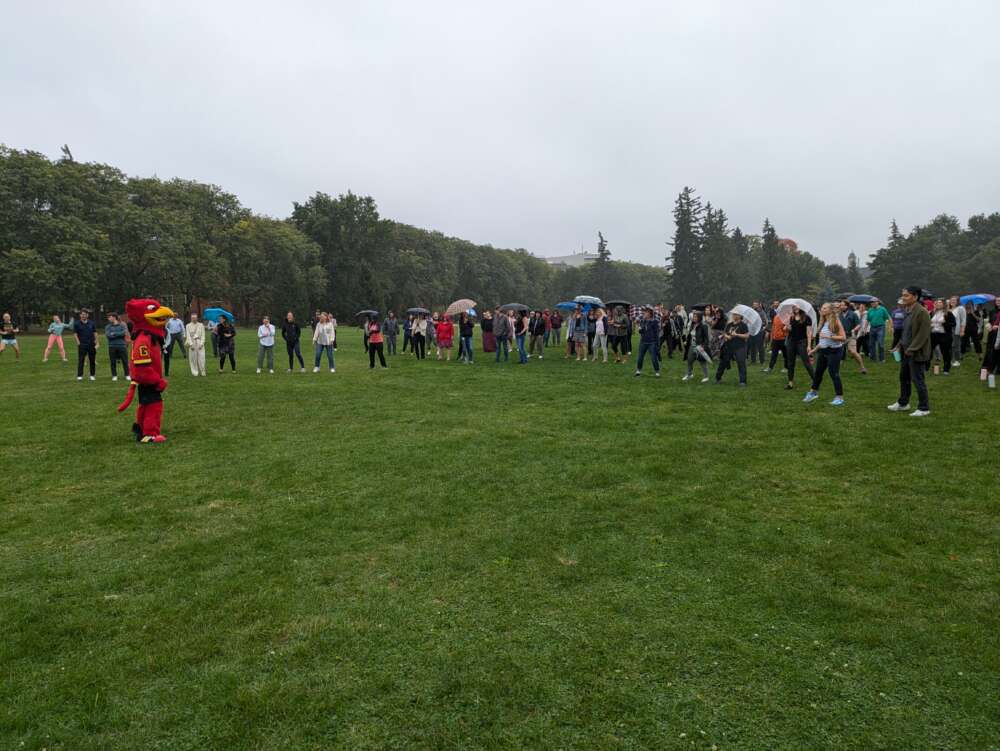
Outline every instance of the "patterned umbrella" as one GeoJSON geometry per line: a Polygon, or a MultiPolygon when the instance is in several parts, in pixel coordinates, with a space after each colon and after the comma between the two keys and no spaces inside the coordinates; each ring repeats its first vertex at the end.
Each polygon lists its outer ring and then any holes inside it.
{"type": "Polygon", "coordinates": [[[456,316],[469,311],[475,308],[477,304],[474,300],[468,299],[459,299],[449,305],[445,312],[449,316],[456,316]]]}

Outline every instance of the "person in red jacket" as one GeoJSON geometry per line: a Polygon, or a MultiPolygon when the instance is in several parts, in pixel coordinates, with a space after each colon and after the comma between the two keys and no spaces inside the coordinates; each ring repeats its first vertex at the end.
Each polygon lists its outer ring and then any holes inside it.
{"type": "Polygon", "coordinates": [[[451,319],[447,315],[442,315],[435,325],[435,331],[437,347],[437,359],[440,360],[442,355],[442,350],[445,350],[446,356],[446,361],[450,361],[450,356],[452,347],[454,330],[454,325],[451,319]]]}
{"type": "Polygon", "coordinates": [[[135,422],[132,427],[137,443],[160,443],[167,440],[161,432],[161,425],[163,406],[162,393],[169,383],[163,377],[162,348],[167,320],[175,316],[174,312],[154,299],[132,299],[126,305],[126,313],[132,325],[132,345],[130,361],[131,383],[125,400],[118,408],[119,413],[129,407],[137,391],[139,399],[135,422]]]}

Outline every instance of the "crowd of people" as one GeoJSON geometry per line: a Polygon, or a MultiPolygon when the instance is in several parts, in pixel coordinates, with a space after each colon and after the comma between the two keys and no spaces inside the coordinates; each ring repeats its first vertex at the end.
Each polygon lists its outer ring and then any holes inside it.
{"type": "MultiPolygon", "coordinates": [[[[768,375],[780,365],[788,390],[795,389],[796,368],[803,367],[811,382],[803,401],[814,402],[827,374],[834,390],[833,406],[844,405],[841,363],[856,364],[860,374],[867,374],[867,364],[885,362],[888,352],[900,363],[900,396],[889,410],[909,410],[911,390],[917,391],[917,417],[930,411],[925,374],[947,376],[973,351],[982,358],[981,377],[993,389],[1000,369],[1000,313],[996,299],[990,304],[961,303],[958,297],[933,299],[918,287],[907,287],[891,311],[876,298],[856,303],[844,299],[823,303],[816,312],[809,304],[787,306],[777,299],[767,305],[755,300],[749,311],[740,306],[727,312],[715,305],[638,306],[626,303],[562,304],[562,309],[530,309],[521,305],[499,306],[478,316],[470,309],[451,315],[414,308],[401,318],[392,312],[381,318],[376,311],[362,311],[360,323],[370,368],[388,367],[386,357],[402,353],[424,361],[430,352],[443,362],[455,362],[474,364],[476,329],[480,331],[480,349],[497,362],[509,362],[516,351],[516,364],[526,365],[532,357],[542,360],[551,349],[576,362],[628,364],[638,339],[634,376],[641,376],[648,357],[655,377],[660,377],[662,360],[677,357],[685,364],[682,382],[695,380],[695,364],[700,368],[701,383],[721,384],[729,371],[735,369],[738,387],[747,387],[749,366],[758,365],[768,375]]],[[[67,321],[53,315],[42,360],[47,362],[54,349],[67,362],[64,334],[71,331],[77,347],[77,380],[96,379],[96,355],[102,339],[107,349],[112,381],[129,377],[130,323],[115,313],[107,313],[102,337],[88,310],[67,321]]],[[[164,374],[168,376],[175,351],[188,361],[192,376],[206,376],[207,349],[218,362],[219,372],[236,371],[236,326],[225,314],[204,322],[193,312],[186,324],[176,316],[167,323],[163,347],[164,374]]],[[[291,311],[277,326],[265,315],[257,328],[256,372],[274,374],[274,349],[279,331],[286,348],[287,372],[307,372],[301,348],[304,331],[291,311]]],[[[330,372],[335,373],[338,321],[330,312],[316,311],[306,325],[312,330],[313,373],[319,373],[324,356],[330,372]]],[[[10,349],[20,360],[19,329],[9,312],[0,321],[0,353],[10,349]]]]}

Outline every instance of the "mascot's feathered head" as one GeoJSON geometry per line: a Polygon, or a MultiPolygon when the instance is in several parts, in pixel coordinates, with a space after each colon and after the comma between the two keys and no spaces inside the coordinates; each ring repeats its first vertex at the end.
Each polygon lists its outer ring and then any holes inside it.
{"type": "Polygon", "coordinates": [[[133,331],[139,331],[143,330],[162,336],[164,331],[167,320],[175,315],[171,309],[160,304],[157,300],[149,298],[140,298],[127,301],[125,306],[126,314],[133,325],[133,331]]]}

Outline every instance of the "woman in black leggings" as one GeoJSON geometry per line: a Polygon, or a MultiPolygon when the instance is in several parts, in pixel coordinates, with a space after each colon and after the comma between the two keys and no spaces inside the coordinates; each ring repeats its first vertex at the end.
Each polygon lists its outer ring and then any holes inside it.
{"type": "Polygon", "coordinates": [[[227,319],[223,317],[220,322],[217,329],[218,341],[218,348],[220,356],[219,369],[220,374],[223,370],[227,355],[230,361],[233,373],[236,369],[235,354],[235,341],[236,331],[234,327],[227,319]]]}
{"type": "Polygon", "coordinates": [[[794,389],[794,377],[796,358],[801,360],[809,375],[810,379],[814,379],[814,372],[809,362],[808,348],[813,336],[813,329],[810,318],[801,310],[795,307],[789,322],[789,330],[786,339],[786,350],[788,377],[788,382],[785,388],[789,390],[794,389]]]}

